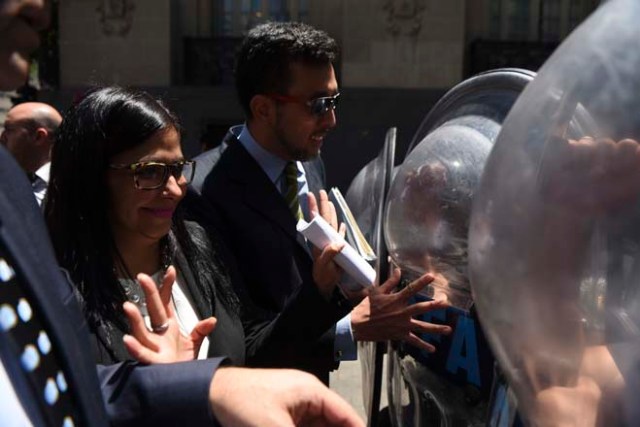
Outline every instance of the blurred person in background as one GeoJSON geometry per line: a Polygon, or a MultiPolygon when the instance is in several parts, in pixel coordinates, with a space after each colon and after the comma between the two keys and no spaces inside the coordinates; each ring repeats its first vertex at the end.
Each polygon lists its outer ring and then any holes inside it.
{"type": "Polygon", "coordinates": [[[49,178],[50,167],[51,149],[55,134],[62,120],[61,116],[57,110],[48,104],[36,102],[26,102],[18,105],[9,110],[4,123],[4,129],[0,136],[0,142],[14,157],[20,166],[27,174],[32,185],[34,194],[40,206],[46,194],[49,178]]]}

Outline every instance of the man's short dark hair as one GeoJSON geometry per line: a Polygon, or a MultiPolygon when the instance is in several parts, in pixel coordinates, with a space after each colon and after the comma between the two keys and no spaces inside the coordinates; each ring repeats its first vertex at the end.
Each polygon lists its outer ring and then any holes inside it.
{"type": "Polygon", "coordinates": [[[248,118],[251,118],[250,101],[257,94],[263,94],[276,93],[285,94],[291,82],[290,64],[296,62],[314,66],[320,66],[332,63],[336,60],[338,53],[338,48],[335,40],[326,33],[303,23],[293,22],[270,22],[258,26],[249,31],[242,43],[236,57],[235,76],[236,87],[240,103],[248,118]]]}

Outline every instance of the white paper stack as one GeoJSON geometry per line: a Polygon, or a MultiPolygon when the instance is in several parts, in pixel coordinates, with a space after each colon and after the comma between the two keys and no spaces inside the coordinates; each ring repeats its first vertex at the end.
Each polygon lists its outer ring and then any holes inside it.
{"type": "Polygon", "coordinates": [[[377,259],[376,255],[360,229],[356,220],[353,215],[342,194],[338,188],[334,187],[330,191],[328,195],[330,200],[335,206],[339,221],[345,224],[347,233],[346,234],[346,239],[362,257],[372,265],[377,259]]]}
{"type": "Polygon", "coordinates": [[[339,266],[360,285],[364,287],[368,287],[374,284],[376,277],[375,271],[364,258],[359,255],[354,248],[347,243],[319,214],[310,223],[300,219],[297,225],[297,230],[307,238],[317,248],[322,249],[332,243],[345,243],[345,245],[340,253],[334,259],[339,266]]]}

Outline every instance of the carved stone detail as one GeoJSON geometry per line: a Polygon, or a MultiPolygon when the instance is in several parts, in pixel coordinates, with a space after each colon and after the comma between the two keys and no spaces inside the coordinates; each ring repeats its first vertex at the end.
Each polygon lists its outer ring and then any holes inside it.
{"type": "Polygon", "coordinates": [[[422,28],[423,15],[426,8],[426,0],[384,0],[383,9],[387,15],[387,32],[393,36],[406,35],[404,36],[416,37],[420,32],[422,28]]]}
{"type": "Polygon", "coordinates": [[[96,11],[98,12],[103,33],[108,36],[115,36],[124,37],[128,34],[132,27],[133,21],[133,13],[135,9],[134,0],[98,0],[98,4],[96,11]]]}

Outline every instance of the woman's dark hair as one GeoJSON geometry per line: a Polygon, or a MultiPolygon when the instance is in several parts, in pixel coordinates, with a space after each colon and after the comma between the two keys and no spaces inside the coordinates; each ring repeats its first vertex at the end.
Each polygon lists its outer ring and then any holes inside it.
{"type": "MultiPolygon", "coordinates": [[[[114,322],[120,329],[129,330],[122,309],[126,296],[117,279],[115,266],[124,267],[119,260],[120,256],[115,244],[108,218],[109,204],[106,175],[110,160],[113,156],[142,144],[156,133],[174,129],[180,131],[178,120],[161,102],[144,92],[114,87],[93,90],[69,109],[62,122],[52,149],[50,180],[45,203],[45,217],[60,266],[67,270],[83,298],[87,317],[95,325],[105,319],[114,322]]],[[[195,278],[206,297],[213,301],[213,286],[224,305],[235,306],[238,300],[231,289],[228,277],[218,257],[196,245],[190,237],[178,209],[173,218],[172,233],[194,274],[195,278]],[[205,282],[215,277],[215,284],[205,282]]]]}

